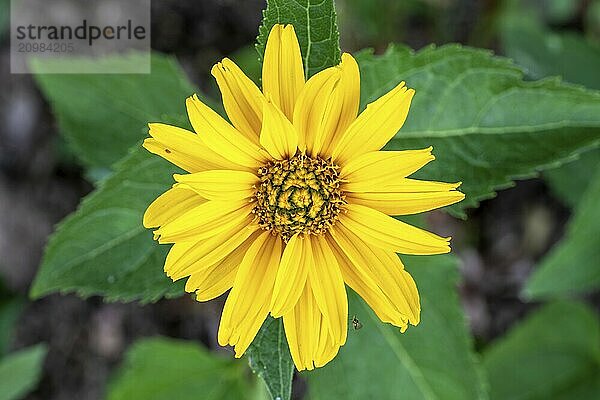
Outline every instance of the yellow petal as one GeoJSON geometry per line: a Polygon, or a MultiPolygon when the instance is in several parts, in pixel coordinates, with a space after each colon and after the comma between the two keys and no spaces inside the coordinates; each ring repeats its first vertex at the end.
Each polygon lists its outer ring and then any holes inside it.
{"type": "Polygon", "coordinates": [[[368,293],[363,292],[358,295],[368,295],[365,299],[378,315],[384,315],[381,319],[404,329],[407,321],[414,325],[418,324],[420,317],[420,309],[418,292],[412,278],[404,271],[404,267],[398,257],[394,252],[367,245],[359,236],[350,231],[340,224],[336,224],[331,230],[331,235],[351,265],[347,267],[346,274],[359,283],[359,287],[366,285],[370,286],[374,283],[379,290],[368,293]]]}
{"type": "Polygon", "coordinates": [[[310,155],[320,155],[324,159],[331,155],[334,146],[348,127],[356,118],[360,100],[360,76],[357,63],[349,53],[343,53],[341,63],[337,66],[328,68],[316,74],[307,81],[299,95],[294,111],[294,124],[298,129],[302,151],[306,149],[310,155]]]}
{"type": "Polygon", "coordinates": [[[374,185],[367,182],[353,183],[344,184],[344,191],[358,194],[362,193],[377,192],[384,193],[388,192],[403,193],[434,193],[445,192],[457,189],[461,184],[461,182],[455,183],[450,183],[431,181],[419,180],[408,178],[400,178],[395,180],[374,185]],[[352,190],[356,188],[357,190],[352,190]]]}
{"type": "Polygon", "coordinates": [[[161,195],[148,206],[143,218],[143,225],[147,228],[160,226],[178,217],[191,209],[204,203],[207,201],[196,193],[190,190],[181,188],[173,188],[168,190],[161,195]]]}
{"type": "Polygon", "coordinates": [[[309,285],[305,285],[300,298],[295,307],[288,313],[283,316],[284,326],[286,336],[292,357],[298,371],[314,369],[314,361],[318,344],[318,337],[320,330],[321,314],[315,301],[311,291],[309,285]]]}
{"type": "Polygon", "coordinates": [[[339,69],[335,67],[331,67],[317,73],[307,81],[299,95],[295,106],[293,119],[294,125],[298,131],[300,147],[302,151],[306,150],[311,155],[318,155],[325,135],[326,123],[333,119],[330,114],[337,114],[336,117],[339,116],[339,110],[332,110],[332,105],[340,105],[337,103],[333,104],[335,97],[333,93],[338,84],[341,75],[339,69]]]}
{"type": "Polygon", "coordinates": [[[246,199],[241,201],[223,202],[209,201],[198,206],[190,210],[154,231],[155,236],[159,238],[159,243],[173,243],[181,241],[197,241],[204,240],[240,224],[246,220],[251,211],[253,206],[246,199]]]}
{"type": "Polygon", "coordinates": [[[362,297],[382,322],[389,323],[398,327],[405,328],[408,322],[408,315],[399,311],[396,305],[382,290],[376,282],[376,277],[372,277],[371,268],[369,264],[371,256],[368,255],[372,252],[363,253],[350,241],[343,235],[332,229],[331,235],[327,235],[327,239],[335,255],[343,275],[345,283],[349,285],[358,295],[362,297]],[[337,244],[336,240],[342,241],[345,251],[337,244]]]}
{"type": "Polygon", "coordinates": [[[281,239],[268,232],[264,232],[250,245],[238,269],[233,287],[226,301],[221,320],[218,335],[218,341],[221,346],[230,345],[235,346],[236,358],[242,355],[254,338],[268,314],[272,291],[282,251],[281,239]]]}
{"type": "Polygon", "coordinates": [[[347,53],[343,53],[340,64],[338,67],[341,73],[340,79],[333,92],[329,105],[324,114],[324,121],[321,136],[322,134],[320,153],[324,158],[330,157],[342,136],[346,130],[357,117],[360,101],[360,75],[358,65],[353,57],[347,53]]]}
{"type": "Polygon", "coordinates": [[[465,195],[457,191],[448,191],[446,192],[401,193],[397,192],[372,192],[352,194],[347,194],[346,199],[349,203],[361,205],[377,210],[389,215],[410,215],[432,210],[456,203],[464,199],[465,195]]]}
{"type": "Polygon", "coordinates": [[[232,288],[239,263],[243,257],[243,253],[234,252],[220,262],[201,273],[191,275],[186,284],[185,288],[186,292],[196,292],[196,301],[203,302],[212,300],[220,296],[232,288]]]}
{"type": "Polygon", "coordinates": [[[271,315],[276,318],[292,310],[299,298],[305,286],[308,273],[308,264],[307,257],[311,255],[310,240],[296,234],[290,238],[284,249],[281,261],[276,278],[271,305],[271,315]]]}
{"type": "Polygon", "coordinates": [[[299,340],[298,329],[303,324],[301,320],[298,324],[296,309],[298,306],[297,304],[294,309],[283,316],[284,328],[289,349],[295,366],[298,371],[302,371],[306,369],[304,361],[304,354],[300,352],[306,348],[300,345],[299,340]]]}
{"type": "Polygon", "coordinates": [[[410,311],[408,314],[410,323],[415,326],[420,322],[420,300],[418,290],[415,282],[411,275],[404,269],[404,266],[397,254],[391,251],[382,251],[378,249],[375,252],[382,263],[373,265],[372,274],[380,279],[378,282],[385,292],[390,298],[397,299],[397,306],[401,311],[405,307],[409,307],[410,311]],[[401,298],[405,300],[406,304],[400,299],[401,298]]]}
{"type": "Polygon", "coordinates": [[[245,254],[249,247],[259,235],[257,231],[239,246],[223,259],[205,270],[198,273],[192,274],[186,283],[185,290],[189,292],[196,291],[196,301],[208,301],[218,297],[233,287],[236,274],[245,254]]]}
{"type": "Polygon", "coordinates": [[[262,165],[267,160],[266,156],[261,150],[259,146],[239,132],[219,115],[207,106],[195,95],[186,99],[186,104],[189,118],[194,129],[206,144],[212,150],[231,162],[241,166],[255,169],[262,165]]]}
{"type": "Polygon", "coordinates": [[[322,321],[321,327],[321,331],[319,337],[319,343],[317,353],[314,362],[315,367],[319,368],[322,367],[332,360],[337,354],[340,348],[340,344],[335,342],[331,335],[326,331],[324,321],[322,321]]]}
{"type": "MultiPolygon", "coordinates": [[[[346,187],[346,200],[350,203],[366,206],[377,210],[389,215],[405,215],[423,212],[453,204],[464,199],[464,194],[455,190],[461,183],[454,184],[408,179],[401,179],[386,185],[374,185],[368,189],[372,191],[360,192],[350,192],[346,187]]],[[[366,181],[362,188],[367,186],[366,181]]]]}
{"type": "Polygon", "coordinates": [[[152,137],[144,141],[142,146],[152,153],[162,157],[181,168],[189,172],[195,172],[213,169],[240,169],[240,166],[229,161],[213,151],[205,144],[199,136],[194,133],[184,129],[160,123],[151,123],[149,126],[149,133],[152,137]]]}
{"type": "Polygon", "coordinates": [[[294,127],[290,121],[286,117],[275,105],[270,102],[265,100],[263,104],[264,108],[263,123],[260,138],[260,143],[269,153],[272,157],[279,160],[292,157],[296,152],[298,141],[298,136],[294,127]]]}
{"type": "Polygon", "coordinates": [[[342,275],[336,259],[331,249],[325,240],[321,236],[313,237],[309,236],[311,239],[312,259],[309,263],[308,280],[317,303],[325,319],[325,322],[329,325],[332,336],[335,342],[341,345],[345,344],[347,333],[347,328],[348,306],[346,292],[342,275]]]}
{"type": "Polygon", "coordinates": [[[358,192],[359,191],[371,191],[373,187],[391,184],[396,180],[401,179],[415,172],[431,161],[436,158],[431,154],[432,147],[419,150],[391,151],[379,151],[369,152],[359,156],[342,166],[340,177],[344,180],[348,182],[344,184],[343,190],[358,192]]]}
{"type": "Polygon", "coordinates": [[[255,189],[252,187],[259,182],[259,178],[252,173],[245,171],[223,170],[213,170],[184,175],[175,174],[174,179],[179,183],[175,187],[181,187],[192,190],[207,199],[224,201],[231,200],[239,200],[253,196],[255,189]]]}
{"type": "Polygon", "coordinates": [[[228,116],[234,126],[249,139],[258,144],[262,118],[262,106],[263,96],[258,88],[242,71],[234,62],[225,57],[221,62],[216,64],[211,71],[216,80],[222,95],[223,103],[228,116]]]}
{"type": "Polygon", "coordinates": [[[369,105],[348,128],[344,133],[335,147],[332,154],[333,160],[341,164],[345,163],[361,154],[381,149],[399,130],[405,122],[412,99],[415,93],[413,89],[407,89],[402,81],[398,86],[369,105]]]}
{"type": "Polygon", "coordinates": [[[338,222],[350,231],[354,232],[363,240],[370,245],[400,253],[420,255],[448,253],[450,251],[449,242],[450,238],[444,238],[397,220],[371,208],[355,204],[347,204],[345,208],[347,212],[341,215],[338,222]]]}
{"type": "Polygon", "coordinates": [[[267,97],[272,99],[275,104],[287,117],[291,122],[293,114],[295,102],[305,81],[301,52],[293,26],[276,24],[272,28],[267,41],[264,57],[262,75],[263,92],[267,97]]]}
{"type": "Polygon", "coordinates": [[[286,336],[292,357],[296,367],[299,371],[306,370],[310,370],[324,365],[332,359],[338,352],[340,345],[332,337],[330,333],[330,327],[326,322],[309,285],[307,284],[294,308],[283,316],[284,326],[286,336]]]}
{"type": "Polygon", "coordinates": [[[251,224],[251,217],[247,217],[247,219],[241,228],[238,226],[234,226],[210,238],[198,241],[184,242],[178,242],[171,249],[166,259],[164,268],[167,275],[174,281],[205,270],[221,260],[230,254],[252,235],[258,228],[255,224],[251,224]]]}

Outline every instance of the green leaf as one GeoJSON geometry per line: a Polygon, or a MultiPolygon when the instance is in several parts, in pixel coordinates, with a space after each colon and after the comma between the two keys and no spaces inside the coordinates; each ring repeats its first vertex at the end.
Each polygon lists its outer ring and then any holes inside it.
{"type": "Polygon", "coordinates": [[[379,97],[403,80],[417,91],[404,127],[388,145],[386,149],[407,149],[433,146],[436,160],[415,176],[444,181],[463,181],[462,190],[468,197],[462,202],[449,208],[453,214],[464,215],[463,208],[476,206],[480,200],[492,197],[496,190],[512,186],[514,179],[529,177],[545,168],[556,165],[600,141],[600,93],[560,83],[557,79],[525,83],[522,71],[506,59],[491,56],[490,52],[452,45],[439,48],[429,47],[415,53],[406,47],[392,46],[383,56],[375,56],[368,52],[359,53],[358,58],[361,69],[361,98],[363,106],[379,97]]]}
{"type": "MultiPolygon", "coordinates": [[[[437,10],[442,4],[432,4],[426,5],[417,0],[402,1],[376,0],[347,0],[342,2],[338,1],[337,11],[339,31],[344,33],[341,39],[342,46],[346,43],[351,44],[353,48],[371,47],[378,48],[394,41],[403,42],[407,35],[406,31],[411,32],[410,20],[414,17],[427,18],[431,29],[437,31],[437,25],[443,23],[441,18],[437,18],[437,10]],[[428,16],[424,16],[422,10],[427,10],[428,16]],[[380,12],[385,8],[385,13],[380,12]]],[[[442,34],[441,29],[432,37],[436,37],[442,34]]]]}
{"type": "Polygon", "coordinates": [[[507,56],[514,59],[516,63],[524,67],[529,77],[538,79],[554,75],[559,75],[569,82],[583,85],[593,89],[600,89],[600,77],[597,72],[600,68],[600,48],[597,44],[574,32],[558,33],[547,30],[537,18],[525,9],[508,10],[501,20],[500,33],[503,50],[507,56]]]}
{"type": "Polygon", "coordinates": [[[17,400],[22,398],[28,393],[35,388],[40,378],[42,370],[43,362],[47,353],[47,349],[45,345],[37,345],[13,353],[1,359],[0,360],[0,400],[17,400]]]}
{"type": "MultiPolygon", "coordinates": [[[[35,298],[54,292],[75,292],[81,296],[101,295],[110,301],[155,301],[163,297],[173,297],[183,294],[183,282],[174,284],[163,274],[163,266],[168,246],[159,246],[153,241],[151,232],[142,226],[142,215],[152,201],[172,185],[172,174],[182,171],[138,146],[127,156],[127,149],[147,136],[147,123],[153,121],[165,122],[184,127],[189,125],[185,116],[185,97],[195,92],[173,59],[154,53],[151,75],[38,75],[39,82],[52,103],[64,134],[77,152],[89,166],[88,175],[104,176],[111,162],[125,155],[95,192],[85,198],[77,211],[61,222],[49,241],[40,269],[31,289],[31,296],[35,298]],[[82,91],[87,93],[83,100],[76,98],[82,91]]],[[[106,61],[120,61],[117,56],[106,61]]],[[[91,60],[80,59],[83,64],[91,60]]]]}
{"type": "Polygon", "coordinates": [[[583,153],[575,160],[562,165],[558,168],[548,170],[544,172],[544,178],[554,195],[565,204],[572,208],[576,206],[584,194],[593,178],[594,172],[600,168],[600,148],[596,148],[583,153]]]}
{"type": "Polygon", "coordinates": [[[127,301],[138,300],[144,302],[155,301],[164,296],[173,297],[183,294],[182,283],[175,284],[164,274],[162,266],[164,262],[168,246],[161,246],[152,241],[152,233],[141,225],[143,214],[148,205],[172,183],[171,175],[177,169],[161,158],[149,153],[140,146],[115,167],[115,172],[106,180],[102,182],[98,189],[84,199],[77,211],[61,222],[49,241],[39,270],[31,289],[31,295],[34,299],[53,292],[75,292],[81,296],[100,295],[111,301],[127,301]]]}
{"type": "Polygon", "coordinates": [[[576,17],[579,10],[583,5],[581,4],[585,0],[550,0],[542,3],[538,6],[544,11],[546,17],[551,24],[567,24],[576,17]]]}
{"type": "MultiPolygon", "coordinates": [[[[181,115],[185,113],[185,99],[196,91],[175,60],[171,57],[156,53],[152,55],[151,74],[39,74],[35,76],[43,93],[50,103],[60,126],[61,133],[67,140],[71,148],[87,167],[107,168],[126,155],[130,148],[146,136],[148,122],[162,122],[165,115],[181,115]]],[[[69,59],[45,60],[44,65],[53,65],[60,70],[62,62],[71,66],[75,62],[82,64],[82,68],[91,69],[99,60],[82,58],[76,61],[69,59]]],[[[133,61],[143,56],[137,53],[133,53],[126,56],[111,56],[101,62],[133,61]]]]}
{"type": "Polygon", "coordinates": [[[10,0],[0,0],[0,40],[4,38],[9,31],[10,19],[10,0]]]}
{"type": "Polygon", "coordinates": [[[594,291],[600,288],[600,269],[598,263],[600,256],[600,194],[600,169],[596,168],[596,172],[588,188],[577,207],[568,227],[565,238],[543,259],[528,282],[525,291],[525,295],[532,298],[543,298],[570,295],[594,291]]]}
{"type": "Polygon", "coordinates": [[[204,399],[208,400],[227,399],[249,399],[254,388],[247,377],[245,365],[240,363],[213,355],[204,348],[191,342],[164,338],[153,338],[138,341],[127,351],[124,362],[109,385],[107,400],[145,400],[204,399]]]}
{"type": "Polygon", "coordinates": [[[335,9],[333,0],[268,0],[266,9],[263,13],[263,22],[259,29],[259,35],[257,39],[257,49],[262,61],[268,36],[273,24],[292,24],[297,34],[303,58],[306,76],[309,77],[326,68],[338,64],[340,60],[339,35],[336,23],[335,9]]]}
{"type": "Polygon", "coordinates": [[[8,299],[0,299],[0,356],[5,354],[9,348],[15,325],[23,307],[23,301],[18,298],[10,298],[8,299]]]}
{"type": "Polygon", "coordinates": [[[584,18],[584,28],[587,36],[596,41],[600,41],[600,0],[592,0],[588,6],[584,18]]]}
{"type": "Polygon", "coordinates": [[[278,399],[282,400],[289,399],[291,395],[294,366],[289,349],[283,326],[282,319],[274,319],[270,317],[264,323],[247,352],[250,366],[257,375],[262,378],[272,399],[278,399]]]}
{"type": "MultiPolygon", "coordinates": [[[[534,15],[520,8],[513,9],[509,8],[501,20],[500,28],[502,45],[506,54],[519,64],[525,67],[528,76],[537,79],[552,75],[557,75],[572,83],[581,84],[594,89],[600,89],[600,76],[597,72],[600,68],[600,47],[575,33],[554,33],[543,27],[541,22],[534,15]]],[[[556,196],[569,206],[574,207],[585,190],[600,159],[600,150],[586,152],[577,159],[558,168],[548,170],[544,174],[544,178],[556,196]]]]}
{"type": "Polygon", "coordinates": [[[600,329],[600,325],[595,312],[582,304],[567,302],[558,302],[545,306],[512,329],[507,335],[491,345],[484,354],[484,364],[489,374],[492,399],[536,400],[565,398],[566,399],[591,399],[600,397],[600,329]]]}
{"type": "Polygon", "coordinates": [[[473,399],[486,398],[486,387],[480,366],[472,350],[472,342],[455,289],[458,279],[456,258],[449,256],[430,257],[402,257],[417,283],[421,298],[422,320],[418,326],[410,328],[403,334],[389,324],[383,324],[361,299],[353,293],[349,296],[350,315],[355,315],[364,326],[359,330],[350,330],[346,344],[335,359],[327,366],[307,374],[311,399],[396,399],[400,397],[413,400],[422,399],[473,399]]]}

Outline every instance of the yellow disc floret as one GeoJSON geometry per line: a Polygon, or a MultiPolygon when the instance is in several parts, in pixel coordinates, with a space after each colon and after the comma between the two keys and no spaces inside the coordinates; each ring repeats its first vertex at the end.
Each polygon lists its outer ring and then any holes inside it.
{"type": "Polygon", "coordinates": [[[344,195],[340,188],[339,167],[332,162],[316,157],[310,157],[304,154],[300,154],[289,159],[272,161],[257,170],[261,182],[257,186],[255,196],[256,204],[253,211],[257,218],[261,228],[272,232],[281,236],[286,243],[295,233],[310,234],[320,234],[325,233],[337,218],[345,202],[344,195]]]}

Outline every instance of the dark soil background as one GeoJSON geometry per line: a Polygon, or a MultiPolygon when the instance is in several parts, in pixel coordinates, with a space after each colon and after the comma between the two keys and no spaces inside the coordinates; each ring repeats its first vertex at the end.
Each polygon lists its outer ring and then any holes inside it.
{"type": "MultiPolygon", "coordinates": [[[[7,289],[25,298],[36,271],[48,236],[56,223],[76,208],[80,198],[93,190],[59,138],[57,124],[31,75],[9,75],[9,41],[6,34],[0,37],[0,70],[2,86],[0,97],[0,272],[7,289]]],[[[216,334],[222,302],[197,303],[186,297],[144,306],[133,304],[106,304],[99,297],[83,300],[71,295],[54,295],[27,304],[19,322],[11,347],[15,349],[41,342],[47,343],[50,349],[39,388],[26,399],[102,399],[107,380],[129,345],[141,336],[163,335],[200,341],[217,351],[228,352],[216,344],[216,334]]],[[[552,196],[541,179],[521,181],[513,188],[500,192],[495,199],[484,201],[479,209],[470,211],[468,221],[459,221],[439,212],[428,215],[434,231],[441,234],[450,233],[455,238],[454,247],[463,262],[460,294],[478,344],[483,344],[503,333],[532,308],[518,297],[521,287],[539,259],[562,235],[570,211],[552,196]]],[[[240,48],[253,45],[265,1],[208,0],[192,2],[169,0],[155,0],[153,4],[152,42],[154,49],[176,55],[193,81],[204,90],[215,90],[208,72],[215,62],[240,48]]],[[[349,52],[369,45],[382,52],[387,41],[396,40],[417,48],[431,42],[457,42],[495,47],[493,36],[484,26],[495,13],[496,1],[423,1],[424,6],[435,9],[394,20],[394,0],[388,3],[390,15],[377,31],[357,17],[361,11],[351,0],[338,1],[343,49],[349,52]]]]}

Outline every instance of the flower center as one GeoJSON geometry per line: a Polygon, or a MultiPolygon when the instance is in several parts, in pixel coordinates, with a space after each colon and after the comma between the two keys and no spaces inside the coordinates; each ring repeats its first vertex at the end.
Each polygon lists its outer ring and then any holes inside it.
{"type": "Polygon", "coordinates": [[[345,197],[340,188],[339,167],[330,161],[324,160],[318,157],[313,158],[301,153],[289,159],[272,161],[258,169],[258,175],[261,181],[256,188],[255,198],[256,204],[252,212],[257,216],[261,228],[280,235],[286,243],[295,233],[312,234],[324,234],[333,224],[345,203],[345,197]]]}

